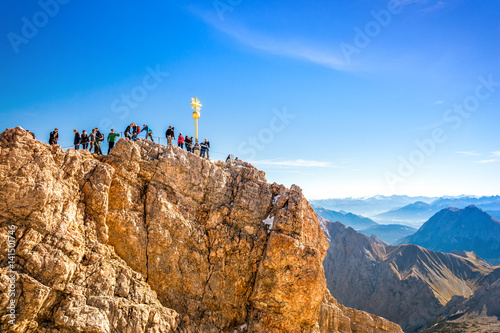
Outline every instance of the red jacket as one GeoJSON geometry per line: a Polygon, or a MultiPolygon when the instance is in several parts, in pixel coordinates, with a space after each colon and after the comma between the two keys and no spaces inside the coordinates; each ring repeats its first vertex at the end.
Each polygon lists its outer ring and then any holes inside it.
{"type": "Polygon", "coordinates": [[[184,137],[181,135],[179,135],[177,143],[180,144],[182,143],[183,145],[184,141],[184,137]]]}

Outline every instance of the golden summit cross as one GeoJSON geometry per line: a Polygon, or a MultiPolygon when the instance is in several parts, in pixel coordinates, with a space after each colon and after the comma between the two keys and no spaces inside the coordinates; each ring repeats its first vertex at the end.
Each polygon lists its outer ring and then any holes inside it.
{"type": "Polygon", "coordinates": [[[200,100],[196,97],[194,97],[190,103],[195,111],[192,114],[192,115],[195,120],[195,138],[197,141],[198,137],[198,118],[200,118],[200,114],[198,110],[199,109],[201,109],[202,105],[200,100]]]}
{"type": "Polygon", "coordinates": [[[201,108],[202,106],[201,101],[196,97],[194,97],[190,103],[192,106],[192,108],[196,111],[194,112],[198,112],[198,108],[201,108]]]}

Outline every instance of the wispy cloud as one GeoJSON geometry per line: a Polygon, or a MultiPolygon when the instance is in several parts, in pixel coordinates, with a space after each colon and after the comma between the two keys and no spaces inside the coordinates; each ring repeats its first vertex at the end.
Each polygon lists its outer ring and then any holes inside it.
{"type": "Polygon", "coordinates": [[[493,163],[498,161],[498,159],[489,159],[487,160],[483,160],[475,162],[473,163],[484,164],[489,163],[493,163]]]}
{"type": "Polygon", "coordinates": [[[330,162],[297,159],[295,160],[264,160],[248,161],[252,164],[259,165],[270,165],[274,166],[293,167],[310,167],[331,168],[338,167],[330,162]]]}
{"type": "Polygon", "coordinates": [[[443,104],[446,102],[442,100],[438,100],[440,101],[437,101],[433,104],[443,104]]]}
{"type": "Polygon", "coordinates": [[[200,17],[206,23],[221,32],[231,37],[235,40],[247,46],[267,53],[304,60],[334,69],[339,70],[344,70],[353,69],[353,66],[349,65],[339,51],[335,51],[331,48],[325,47],[325,43],[315,43],[311,41],[297,38],[284,38],[283,36],[275,37],[271,36],[267,33],[261,33],[234,22],[231,24],[225,20],[223,23],[214,16],[192,10],[192,12],[200,17]]]}
{"type": "Polygon", "coordinates": [[[491,153],[492,155],[496,157],[500,157],[500,151],[495,151],[491,153]]]}
{"type": "Polygon", "coordinates": [[[335,55],[323,47],[316,47],[305,41],[287,39],[289,40],[278,39],[268,36],[261,35],[255,32],[246,31],[243,29],[230,29],[220,28],[221,31],[229,35],[241,43],[259,50],[276,55],[305,60],[334,69],[341,70],[345,70],[348,68],[348,64],[340,57],[335,55]]]}
{"type": "Polygon", "coordinates": [[[422,13],[427,13],[436,11],[444,8],[447,7],[448,4],[446,2],[442,1],[437,1],[436,3],[428,7],[427,7],[420,10],[418,11],[422,13]]]}
{"type": "Polygon", "coordinates": [[[455,153],[465,155],[472,156],[479,156],[482,154],[474,151],[459,151],[455,153]]]}

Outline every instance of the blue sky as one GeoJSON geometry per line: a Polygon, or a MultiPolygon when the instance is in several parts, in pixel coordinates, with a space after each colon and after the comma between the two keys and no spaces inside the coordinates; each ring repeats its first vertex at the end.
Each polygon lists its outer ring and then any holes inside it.
{"type": "Polygon", "coordinates": [[[500,63],[500,3],[494,0],[470,1],[461,0],[339,1],[270,1],[252,0],[180,1],[142,1],[132,5],[117,1],[8,1],[1,2],[0,75],[0,119],[4,128],[21,126],[34,132],[45,143],[53,127],[59,127],[62,147],[72,145],[72,129],[111,128],[122,132],[130,122],[151,124],[155,136],[163,136],[169,124],[188,135],[195,133],[189,102],[196,95],[201,101],[200,136],[210,138],[213,158],[224,159],[230,152],[266,171],[268,180],[290,185],[299,184],[309,198],[364,196],[380,194],[437,195],[499,195],[500,183],[500,63]]]}

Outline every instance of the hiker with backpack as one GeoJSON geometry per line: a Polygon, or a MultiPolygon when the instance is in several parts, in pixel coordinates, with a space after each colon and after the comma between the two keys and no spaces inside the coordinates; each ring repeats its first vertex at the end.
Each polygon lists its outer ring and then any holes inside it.
{"type": "Polygon", "coordinates": [[[81,140],[82,148],[86,150],[87,148],[88,150],[89,138],[89,137],[86,131],[87,130],[83,130],[81,136],[81,140]]]}
{"type": "Polygon", "coordinates": [[[154,142],[152,134],[153,134],[153,132],[151,128],[146,124],[143,124],[143,126],[142,131],[146,132],[146,136],[145,139],[147,140],[149,136],[151,140],[152,141],[154,142]]]}
{"type": "Polygon", "coordinates": [[[95,150],[94,152],[99,155],[102,155],[102,151],[100,146],[102,141],[104,140],[104,135],[100,132],[98,128],[96,126],[95,131],[96,129],[95,138],[96,136],[95,146],[95,150]]]}
{"type": "Polygon", "coordinates": [[[108,154],[107,152],[108,156],[111,150],[114,146],[117,137],[121,135],[120,134],[114,132],[114,129],[111,129],[109,134],[108,135],[107,139],[108,145],[108,154]]]}
{"type": "Polygon", "coordinates": [[[50,132],[49,140],[49,144],[52,145],[56,145],[59,138],[58,131],[57,127],[56,129],[55,127],[54,131],[50,132]]]}
{"type": "Polygon", "coordinates": [[[74,135],[75,133],[74,140],[74,144],[75,150],[78,150],[80,145],[81,137],[79,132],[75,129],[74,130],[74,135]]]}

